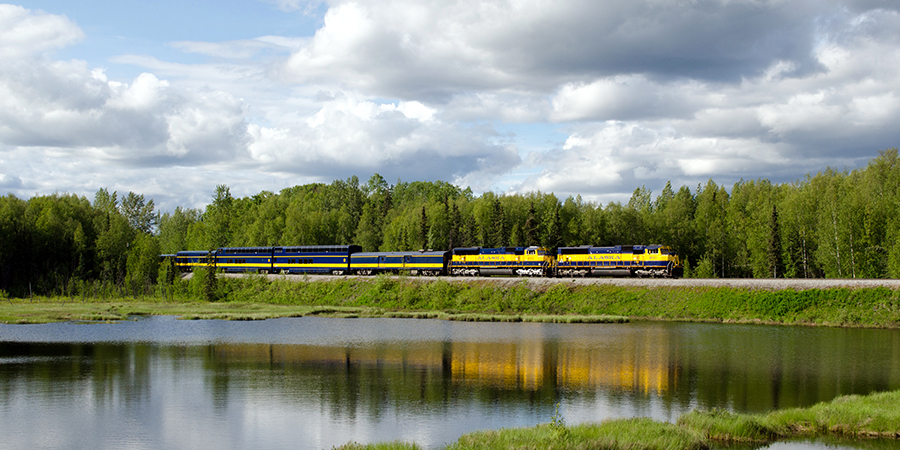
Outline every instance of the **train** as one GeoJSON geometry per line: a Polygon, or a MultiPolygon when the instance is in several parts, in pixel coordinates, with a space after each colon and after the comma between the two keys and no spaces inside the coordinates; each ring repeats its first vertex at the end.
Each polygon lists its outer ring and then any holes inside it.
{"type": "Polygon", "coordinates": [[[683,276],[683,266],[677,253],[666,245],[634,245],[559,247],[555,255],[543,246],[485,248],[481,247],[466,247],[443,251],[428,250],[383,252],[363,252],[360,245],[241,247],[225,247],[210,251],[184,251],[162,257],[172,258],[177,269],[188,272],[199,266],[213,266],[216,270],[231,273],[361,275],[394,274],[401,273],[426,276],[482,276],[553,277],[634,277],[675,278],[683,276]]]}

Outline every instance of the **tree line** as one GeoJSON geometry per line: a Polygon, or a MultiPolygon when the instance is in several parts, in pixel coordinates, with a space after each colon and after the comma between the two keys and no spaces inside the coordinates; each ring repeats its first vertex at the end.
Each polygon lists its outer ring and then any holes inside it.
{"type": "Polygon", "coordinates": [[[672,246],[687,264],[687,276],[704,277],[883,278],[900,276],[900,221],[895,219],[900,208],[900,159],[897,148],[880,152],[866,167],[851,171],[827,170],[790,183],[776,184],[764,179],[737,182],[729,189],[714,182],[675,189],[669,182],[656,196],[643,186],[635,189],[628,202],[594,203],[577,196],[559,199],[553,193],[497,194],[489,191],[479,196],[447,182],[399,181],[392,185],[377,173],[364,183],[355,176],[328,184],[312,183],[236,199],[227,185],[218,185],[205,209],[181,208],[160,215],[153,202],[132,191],[122,197],[100,188],[92,203],[83,197],[57,194],[22,200],[10,194],[0,198],[0,289],[21,296],[30,292],[63,293],[75,283],[102,283],[129,294],[150,290],[161,277],[172,278],[171,268],[161,264],[158,255],[185,250],[211,250],[222,246],[245,247],[254,246],[360,244],[365,251],[438,250],[474,246],[494,247],[540,245],[553,249],[562,246],[664,243],[672,246]]]}

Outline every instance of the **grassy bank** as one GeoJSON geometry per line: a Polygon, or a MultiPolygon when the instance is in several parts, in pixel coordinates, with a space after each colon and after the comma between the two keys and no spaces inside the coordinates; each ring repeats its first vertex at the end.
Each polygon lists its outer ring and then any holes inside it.
{"type": "Polygon", "coordinates": [[[291,279],[270,281],[261,275],[236,278],[220,278],[211,296],[215,302],[197,300],[209,296],[197,280],[179,281],[153,296],[129,298],[75,294],[70,297],[23,299],[0,299],[0,321],[16,323],[55,320],[112,320],[126,314],[172,314],[193,318],[254,319],[315,314],[331,314],[367,317],[425,317],[458,320],[517,321],[529,320],[571,322],[621,321],[625,318],[637,319],[789,324],[862,327],[900,327],[900,291],[884,288],[778,290],[774,291],[725,287],[634,287],[607,285],[572,285],[561,283],[549,286],[526,279],[494,280],[468,280],[464,282],[451,280],[425,281],[411,277],[337,278],[323,280],[291,279]]]}
{"type": "MultiPolygon", "coordinates": [[[[862,396],[847,396],[806,408],[789,409],[762,414],[739,414],[722,411],[694,411],[684,415],[674,424],[657,422],[644,418],[620,419],[597,424],[566,425],[555,415],[549,423],[527,428],[481,431],[462,436],[457,442],[445,447],[446,450],[513,449],[616,449],[679,450],[705,449],[717,444],[735,442],[764,443],[782,439],[832,437],[900,439],[900,391],[862,396]]],[[[369,445],[350,444],[340,447],[341,450],[368,450],[419,449],[417,445],[405,443],[385,443],[369,445]]]]}
{"type": "Polygon", "coordinates": [[[348,318],[404,318],[437,319],[459,321],[506,322],[580,323],[621,323],[629,321],[627,317],[603,315],[533,315],[484,314],[478,313],[457,313],[441,311],[397,311],[371,307],[285,305],[254,302],[212,302],[190,301],[165,302],[149,300],[119,299],[107,301],[83,302],[66,301],[58,298],[39,298],[29,300],[9,301],[5,304],[0,304],[0,323],[13,324],[34,324],[64,321],[87,322],[106,322],[126,320],[131,316],[152,315],[174,315],[189,320],[213,319],[224,320],[261,320],[286,317],[316,316],[348,318]]]}
{"type": "Polygon", "coordinates": [[[781,290],[772,291],[723,287],[634,287],[607,285],[584,285],[554,284],[550,286],[527,279],[509,279],[500,284],[493,280],[468,280],[464,282],[449,280],[426,281],[410,278],[343,279],[324,281],[268,281],[260,276],[220,280],[218,296],[227,301],[262,302],[287,305],[365,307],[396,311],[439,311],[453,314],[468,313],[514,316],[556,316],[567,315],[590,316],[617,316],[646,319],[769,323],[867,327],[900,327],[900,291],[885,288],[781,290]]]}

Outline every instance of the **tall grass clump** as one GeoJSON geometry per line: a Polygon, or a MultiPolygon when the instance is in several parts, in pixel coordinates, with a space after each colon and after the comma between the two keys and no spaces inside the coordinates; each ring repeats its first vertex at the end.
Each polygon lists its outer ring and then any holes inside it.
{"type": "Polygon", "coordinates": [[[743,414],[737,414],[725,410],[716,409],[712,410],[700,411],[695,410],[683,415],[678,419],[677,424],[700,433],[705,438],[720,441],[755,442],[767,442],[778,437],[779,433],[761,423],[755,416],[743,414]]]}
{"type": "Polygon", "coordinates": [[[900,390],[891,392],[875,393],[864,396],[852,395],[839,397],[830,402],[819,403],[808,408],[795,408],[772,412],[766,415],[764,422],[783,435],[815,435],[828,434],[870,437],[900,437],[900,390]]]}
{"type": "Polygon", "coordinates": [[[585,424],[561,428],[552,423],[526,428],[494,430],[471,433],[463,436],[455,443],[447,446],[445,450],[544,449],[554,450],[583,449],[601,449],[616,450],[623,449],[670,450],[697,450],[709,448],[703,438],[696,433],[669,423],[656,422],[648,418],[637,418],[610,421],[599,424],[585,424]]]}
{"type": "Polygon", "coordinates": [[[366,445],[353,442],[337,447],[333,447],[332,450],[422,450],[419,445],[412,443],[396,442],[384,443],[366,444],[366,445]]]}

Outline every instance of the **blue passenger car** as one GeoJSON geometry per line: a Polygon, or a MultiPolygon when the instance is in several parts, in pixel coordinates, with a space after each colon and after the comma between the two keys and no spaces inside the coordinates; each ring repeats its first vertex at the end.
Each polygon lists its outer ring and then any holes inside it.
{"type": "Polygon", "coordinates": [[[361,251],[361,247],[357,245],[331,245],[329,246],[310,246],[274,247],[272,254],[273,262],[272,269],[274,273],[284,273],[301,274],[306,273],[317,274],[331,274],[340,275],[350,272],[350,256],[361,251]]]}
{"type": "Polygon", "coordinates": [[[272,247],[238,247],[234,248],[218,248],[215,253],[216,268],[224,272],[233,273],[270,273],[272,266],[272,247]]]}
{"type": "Polygon", "coordinates": [[[450,253],[446,251],[407,251],[405,252],[370,252],[352,253],[351,258],[351,272],[362,275],[369,275],[381,273],[396,273],[407,270],[411,275],[445,275],[450,253]]]}
{"type": "Polygon", "coordinates": [[[175,265],[181,272],[192,272],[195,267],[200,266],[205,266],[208,264],[211,253],[208,251],[181,251],[174,254],[175,265]]]}

